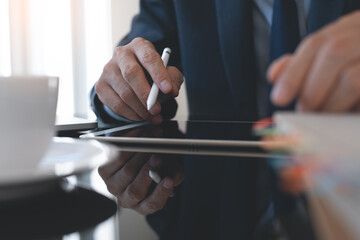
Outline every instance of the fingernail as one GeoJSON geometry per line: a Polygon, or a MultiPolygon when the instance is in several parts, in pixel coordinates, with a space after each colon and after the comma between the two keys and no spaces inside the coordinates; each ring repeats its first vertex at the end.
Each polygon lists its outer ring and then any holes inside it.
{"type": "Polygon", "coordinates": [[[151,158],[148,163],[149,163],[150,167],[154,168],[158,167],[161,163],[161,160],[159,158],[155,157],[151,157],[151,158]]]}
{"type": "Polygon", "coordinates": [[[164,93],[166,93],[170,92],[172,87],[170,83],[166,80],[163,80],[160,84],[161,88],[164,93]]]}
{"type": "Polygon", "coordinates": [[[171,179],[167,178],[166,178],[163,183],[164,188],[168,189],[172,189],[173,187],[173,181],[171,179]]]}
{"type": "Polygon", "coordinates": [[[273,90],[271,94],[271,98],[274,103],[278,104],[282,104],[286,98],[286,92],[283,86],[281,85],[276,85],[273,90]]]}

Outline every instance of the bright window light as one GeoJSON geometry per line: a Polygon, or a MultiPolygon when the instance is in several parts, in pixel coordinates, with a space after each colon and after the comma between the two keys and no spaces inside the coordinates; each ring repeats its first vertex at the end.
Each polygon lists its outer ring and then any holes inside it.
{"type": "Polygon", "coordinates": [[[10,76],[11,74],[11,64],[10,45],[10,41],[9,20],[9,0],[0,0],[0,54],[0,76],[10,76]]]}
{"type": "Polygon", "coordinates": [[[57,115],[72,115],[88,117],[91,112],[89,106],[89,92],[94,83],[100,77],[103,67],[112,56],[111,31],[111,0],[0,0],[0,76],[15,75],[43,75],[58,76],[60,81],[59,97],[57,115]]]}
{"type": "Polygon", "coordinates": [[[111,16],[110,1],[87,0],[85,3],[86,18],[85,20],[86,24],[85,28],[86,38],[87,68],[88,78],[89,88],[97,81],[101,74],[104,66],[111,58],[113,49],[111,41],[111,16]]]}
{"type": "Polygon", "coordinates": [[[57,113],[60,115],[72,115],[74,98],[73,93],[73,75],[72,52],[71,31],[70,0],[29,0],[30,40],[31,45],[29,47],[31,59],[28,63],[33,74],[38,75],[43,75],[58,76],[60,80],[59,96],[57,113]]]}
{"type": "MultiPolygon", "coordinates": [[[[85,22],[86,24],[85,28],[86,50],[86,57],[87,65],[86,63],[87,83],[87,92],[89,92],[94,84],[99,78],[105,65],[110,59],[112,55],[113,49],[112,42],[111,19],[111,1],[107,0],[101,0],[103,1],[95,0],[85,0],[85,22]]],[[[89,106],[89,103],[86,104],[89,106]]]]}

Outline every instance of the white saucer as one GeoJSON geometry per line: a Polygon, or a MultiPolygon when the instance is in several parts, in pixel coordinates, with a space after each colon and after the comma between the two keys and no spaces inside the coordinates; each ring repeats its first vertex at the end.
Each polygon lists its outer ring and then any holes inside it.
{"type": "Polygon", "coordinates": [[[102,144],[96,141],[87,141],[68,138],[54,138],[45,156],[34,168],[8,171],[2,169],[2,174],[0,174],[0,193],[3,190],[21,186],[22,185],[28,185],[34,183],[38,184],[53,181],[65,177],[94,169],[107,162],[114,160],[116,155],[116,151],[107,145],[102,144]]]}

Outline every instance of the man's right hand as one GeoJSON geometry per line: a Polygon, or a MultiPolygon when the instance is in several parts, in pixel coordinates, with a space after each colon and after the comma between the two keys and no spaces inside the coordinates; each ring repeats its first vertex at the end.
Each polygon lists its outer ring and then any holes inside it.
{"type": "Polygon", "coordinates": [[[146,106],[147,99],[151,88],[145,75],[144,69],[148,72],[154,82],[164,94],[169,94],[174,97],[178,96],[180,87],[183,82],[183,75],[177,68],[173,67],[165,68],[162,60],[152,43],[142,38],[135,38],[132,42],[124,46],[117,47],[112,58],[105,66],[102,74],[95,86],[95,90],[100,100],[116,114],[129,119],[137,121],[144,120],[149,121],[155,124],[160,124],[163,120],[160,114],[161,110],[161,106],[158,101],[150,111],[147,110],[146,106]]]}

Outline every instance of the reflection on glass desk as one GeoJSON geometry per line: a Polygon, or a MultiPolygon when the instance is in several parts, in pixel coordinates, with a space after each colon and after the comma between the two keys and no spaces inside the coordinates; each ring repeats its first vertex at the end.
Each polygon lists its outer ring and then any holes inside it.
{"type": "MultiPolygon", "coordinates": [[[[302,194],[293,195],[283,192],[279,185],[277,174],[270,165],[267,153],[258,148],[245,148],[240,151],[228,149],[217,149],[205,148],[200,150],[163,147],[159,146],[140,146],[121,144],[117,144],[118,154],[116,160],[106,164],[91,174],[93,181],[77,180],[87,184],[91,183],[94,188],[103,186],[102,190],[112,194],[119,204],[118,215],[122,213],[123,207],[130,208],[139,213],[145,215],[149,225],[161,239],[315,239],[313,228],[309,215],[306,196],[302,194]],[[162,180],[158,184],[149,177],[149,170],[156,172],[162,180]]],[[[172,124],[164,129],[159,128],[155,131],[138,131],[134,134],[150,136],[154,134],[158,136],[173,134],[180,138],[201,136],[207,138],[211,135],[217,138],[246,139],[251,138],[251,123],[241,128],[232,126],[223,128],[218,126],[210,131],[200,125],[183,127],[172,124]]],[[[65,239],[121,239],[123,229],[116,218],[112,218],[103,234],[96,233],[97,226],[86,226],[86,229],[73,229],[76,233],[71,235],[65,234],[65,239]]],[[[88,216],[99,214],[94,208],[87,212],[88,216]]],[[[135,223],[133,229],[139,227],[135,223]]],[[[99,209],[103,207],[100,202],[99,209]]],[[[148,239],[144,235],[142,239],[148,239]]]]}
{"type": "MultiPolygon", "coordinates": [[[[230,148],[203,147],[198,145],[191,148],[179,146],[115,143],[119,150],[118,160],[101,167],[99,172],[108,189],[118,200],[120,206],[126,207],[145,215],[148,223],[161,239],[314,239],[313,230],[308,216],[306,200],[302,195],[294,196],[283,192],[279,187],[276,174],[268,163],[269,155],[258,147],[230,148]],[[148,170],[153,170],[159,174],[162,181],[158,184],[149,177],[148,170]],[[166,189],[163,185],[170,179],[172,184],[170,189],[166,189]]],[[[211,122],[204,124],[197,122],[188,123],[185,128],[173,122],[156,127],[144,127],[122,132],[120,136],[196,139],[257,140],[252,134],[251,123],[240,123],[222,124],[211,122]]],[[[118,133],[110,133],[114,136],[118,133]]]]}

